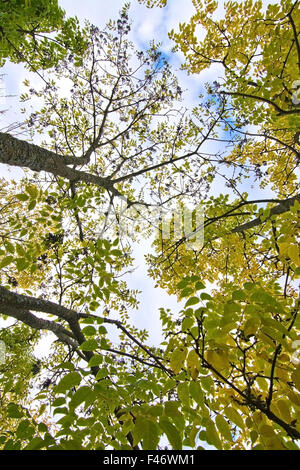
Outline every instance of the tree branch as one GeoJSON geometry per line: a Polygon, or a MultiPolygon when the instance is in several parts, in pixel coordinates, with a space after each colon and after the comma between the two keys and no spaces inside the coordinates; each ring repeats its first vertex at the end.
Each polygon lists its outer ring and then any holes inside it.
{"type": "Polygon", "coordinates": [[[275,108],[279,115],[299,114],[300,113],[300,109],[285,110],[281,108],[275,103],[269,99],[260,96],[254,95],[248,93],[236,92],[231,92],[221,91],[220,94],[231,96],[239,96],[245,98],[249,98],[267,103],[275,108]]]}
{"type": "MultiPolygon", "coordinates": [[[[289,211],[291,206],[297,201],[300,202],[300,194],[298,194],[291,198],[286,199],[281,202],[277,205],[270,209],[270,213],[268,218],[265,220],[267,220],[274,215],[279,215],[281,214],[289,211]]],[[[261,216],[259,216],[251,221],[236,227],[230,232],[233,233],[237,233],[242,232],[249,229],[257,226],[263,223],[262,219],[261,221],[261,216]]]]}

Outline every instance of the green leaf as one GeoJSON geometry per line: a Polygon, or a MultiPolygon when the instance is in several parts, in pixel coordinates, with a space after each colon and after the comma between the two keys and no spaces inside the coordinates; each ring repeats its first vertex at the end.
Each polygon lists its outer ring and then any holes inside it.
{"type": "Polygon", "coordinates": [[[60,397],[58,398],[57,398],[53,401],[52,406],[54,407],[58,407],[64,404],[66,400],[64,397],[60,397]]]}
{"type": "Polygon", "coordinates": [[[148,410],[148,414],[149,414],[156,417],[164,415],[163,414],[163,406],[161,405],[157,405],[150,407],[148,410]]]}
{"type": "Polygon", "coordinates": [[[196,291],[200,290],[205,289],[205,285],[200,281],[197,281],[195,285],[195,289],[196,291]]]}
{"type": "Polygon", "coordinates": [[[183,279],[175,286],[179,289],[184,289],[190,281],[189,279],[183,279]]]}
{"type": "Polygon", "coordinates": [[[214,382],[211,376],[207,375],[209,376],[204,376],[200,378],[201,384],[204,389],[209,393],[213,393],[214,387],[214,382]]]}
{"type": "Polygon", "coordinates": [[[95,328],[96,327],[91,326],[87,326],[82,329],[82,333],[87,336],[92,336],[96,334],[97,332],[95,328]]]}
{"type": "Polygon", "coordinates": [[[26,269],[27,268],[29,264],[27,260],[26,262],[26,259],[22,258],[18,258],[16,261],[16,265],[19,272],[20,272],[26,269]]]}
{"type": "Polygon", "coordinates": [[[169,401],[164,404],[165,415],[169,417],[171,417],[182,416],[178,409],[180,405],[180,402],[178,401],[169,401]]]}
{"type": "Polygon", "coordinates": [[[83,450],[79,439],[73,438],[72,439],[66,440],[61,441],[61,446],[62,446],[64,450],[73,450],[77,451],[79,450],[83,450]]]}
{"type": "Polygon", "coordinates": [[[15,250],[15,248],[13,244],[8,241],[5,241],[4,244],[5,248],[9,253],[14,254],[15,250]]]}
{"type": "Polygon", "coordinates": [[[14,261],[14,257],[12,256],[7,256],[1,260],[0,265],[0,269],[4,268],[10,264],[14,261]]]}
{"type": "Polygon", "coordinates": [[[300,267],[296,267],[295,271],[295,275],[298,276],[300,276],[300,267]]]}
{"type": "Polygon", "coordinates": [[[276,304],[276,301],[272,296],[261,289],[260,289],[258,290],[257,290],[251,295],[250,300],[253,302],[261,303],[265,304],[269,304],[273,305],[276,304]]]}
{"type": "Polygon", "coordinates": [[[159,441],[159,429],[156,423],[152,422],[151,420],[145,419],[143,423],[142,444],[143,450],[154,450],[157,448],[159,441]]]}
{"type": "Polygon", "coordinates": [[[38,188],[34,185],[27,185],[26,188],[26,192],[30,195],[32,199],[36,199],[38,195],[38,188]]]}
{"type": "Polygon", "coordinates": [[[59,369],[65,369],[69,370],[74,371],[75,366],[74,365],[72,362],[68,361],[64,362],[63,362],[59,364],[59,365],[54,368],[59,369]]]}
{"type": "Polygon", "coordinates": [[[67,407],[59,407],[54,410],[53,415],[61,414],[68,415],[69,411],[67,407]]]}
{"type": "Polygon", "coordinates": [[[24,440],[25,440],[32,437],[35,432],[34,428],[30,425],[30,421],[27,419],[23,419],[19,424],[16,433],[16,435],[19,439],[24,440]]]}
{"type": "Polygon", "coordinates": [[[105,327],[103,326],[99,326],[98,331],[99,334],[107,334],[107,331],[105,327]]]}
{"type": "Polygon", "coordinates": [[[117,249],[114,249],[110,251],[110,255],[112,255],[117,257],[121,257],[123,255],[122,251],[117,249]]]}
{"type": "Polygon", "coordinates": [[[94,355],[90,360],[88,364],[89,367],[98,366],[101,364],[102,364],[103,360],[103,356],[99,355],[94,355]]]}
{"type": "Polygon", "coordinates": [[[33,437],[30,441],[28,445],[23,449],[26,450],[38,450],[44,447],[45,444],[43,439],[40,437],[33,437]]]}
{"type": "Polygon", "coordinates": [[[26,253],[25,249],[24,248],[21,244],[18,243],[16,246],[16,250],[18,255],[21,257],[25,257],[26,253]]]}
{"type": "Polygon", "coordinates": [[[36,205],[36,200],[31,200],[28,206],[28,210],[30,211],[34,209],[36,205]]]}
{"type": "Polygon", "coordinates": [[[252,282],[245,282],[247,283],[243,283],[245,284],[243,285],[245,289],[249,291],[253,290],[256,286],[256,284],[252,282]]]}
{"type": "Polygon", "coordinates": [[[15,442],[13,439],[9,439],[5,444],[3,450],[20,450],[20,441],[15,442]]]}
{"type": "Polygon", "coordinates": [[[189,385],[189,392],[191,396],[195,401],[197,403],[201,406],[204,404],[204,394],[199,383],[195,381],[191,381],[189,385]]]}
{"type": "Polygon", "coordinates": [[[159,429],[156,423],[144,417],[138,416],[135,421],[135,424],[132,432],[133,436],[133,445],[137,445],[141,441],[143,441],[142,446],[144,450],[154,450],[157,448],[159,441],[159,429]]]}
{"type": "Polygon", "coordinates": [[[246,295],[244,291],[240,290],[235,290],[232,294],[232,300],[243,301],[246,299],[246,295]]]}
{"type": "Polygon", "coordinates": [[[225,304],[224,305],[224,314],[226,315],[239,312],[241,311],[241,305],[230,301],[225,304]]]}
{"type": "Polygon", "coordinates": [[[178,430],[170,421],[166,416],[161,416],[159,419],[159,425],[162,430],[166,435],[169,441],[169,442],[174,450],[181,450],[182,448],[182,438],[180,433],[178,430]]]}
{"type": "Polygon", "coordinates": [[[70,373],[66,375],[63,377],[55,388],[57,392],[65,392],[73,387],[74,387],[80,384],[81,380],[81,376],[79,373],[75,372],[70,372],[70,373]]]}
{"type": "Polygon", "coordinates": [[[196,304],[200,302],[198,301],[200,301],[198,297],[192,297],[189,299],[188,300],[185,305],[185,308],[196,304]]]}
{"type": "Polygon", "coordinates": [[[142,444],[143,450],[156,450],[159,442],[159,429],[156,423],[153,422],[149,420],[145,420],[143,431],[143,440],[142,444]]]}
{"type": "Polygon", "coordinates": [[[201,293],[200,296],[200,298],[203,300],[211,300],[212,298],[210,295],[204,292],[205,293],[201,293]]]}
{"type": "Polygon", "coordinates": [[[13,403],[9,403],[7,406],[7,413],[10,418],[21,418],[24,414],[20,407],[17,404],[13,403]]]}
{"type": "Polygon", "coordinates": [[[29,195],[28,195],[24,193],[19,193],[21,194],[16,194],[15,197],[20,201],[27,201],[29,199],[29,195]]]}
{"type": "Polygon", "coordinates": [[[184,288],[180,294],[181,298],[183,298],[187,297],[191,294],[193,293],[193,289],[191,288],[185,288],[185,290],[184,288]]]}
{"type": "Polygon", "coordinates": [[[83,350],[84,351],[92,351],[97,349],[98,348],[99,348],[98,342],[94,339],[90,339],[85,341],[81,344],[79,349],[83,350]]]}
{"type": "Polygon", "coordinates": [[[224,438],[229,441],[232,441],[232,437],[230,427],[228,423],[222,415],[217,415],[216,418],[215,423],[216,421],[216,425],[219,431],[224,438]]]}
{"type": "Polygon", "coordinates": [[[72,398],[69,405],[70,407],[70,409],[74,409],[77,407],[87,399],[90,394],[93,394],[93,392],[90,387],[86,386],[82,386],[76,391],[72,397],[72,398]]]}
{"type": "Polygon", "coordinates": [[[46,424],[44,423],[40,423],[39,422],[38,427],[39,432],[42,432],[43,433],[48,431],[48,428],[46,424]]]}
{"type": "Polygon", "coordinates": [[[101,369],[97,372],[96,379],[97,380],[99,380],[108,376],[109,374],[108,369],[105,367],[101,369]]]}
{"type": "Polygon", "coordinates": [[[188,317],[184,319],[182,323],[182,331],[186,331],[192,327],[194,323],[194,319],[190,317],[188,317]]]}
{"type": "Polygon", "coordinates": [[[189,383],[187,382],[182,382],[178,384],[177,389],[177,393],[179,398],[183,404],[184,405],[189,406],[190,401],[189,394],[190,396],[189,387],[189,383]]]}
{"type": "Polygon", "coordinates": [[[211,419],[208,418],[207,420],[206,427],[206,431],[207,441],[211,444],[215,446],[218,450],[221,450],[222,448],[222,444],[216,429],[214,423],[211,419]]]}
{"type": "Polygon", "coordinates": [[[244,428],[244,424],[243,420],[241,416],[236,409],[232,407],[227,407],[229,408],[225,408],[224,413],[227,418],[232,422],[242,429],[244,428]]]}

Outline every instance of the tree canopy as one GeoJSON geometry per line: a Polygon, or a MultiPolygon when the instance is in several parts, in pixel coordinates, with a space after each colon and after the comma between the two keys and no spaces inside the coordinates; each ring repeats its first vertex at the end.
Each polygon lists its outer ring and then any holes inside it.
{"type": "Polygon", "coordinates": [[[36,71],[41,68],[48,68],[52,66],[68,52],[72,51],[80,55],[85,45],[79,29],[79,24],[77,18],[65,18],[65,12],[58,4],[58,0],[3,0],[1,4],[0,17],[0,64],[2,67],[7,59],[16,63],[22,62],[32,70],[36,71]]]}
{"type": "MultiPolygon", "coordinates": [[[[175,75],[154,41],[147,51],[138,51],[128,38],[130,26],[128,5],[121,10],[118,21],[110,21],[104,31],[88,23],[78,33],[86,47],[77,60],[76,53],[55,53],[47,39],[49,62],[40,87],[25,80],[27,91],[20,97],[23,102],[40,102],[17,135],[0,132],[0,163],[25,169],[26,177],[19,181],[1,179],[0,314],[15,321],[0,330],[0,338],[7,346],[8,358],[0,367],[1,418],[0,445],[3,449],[157,449],[165,437],[172,449],[203,449],[207,443],[218,449],[299,449],[300,430],[299,297],[299,223],[300,201],[298,172],[299,160],[300,111],[298,99],[300,60],[300,3],[283,0],[264,9],[260,1],[227,2],[223,17],[216,17],[217,2],[193,0],[196,15],[169,34],[186,58],[183,67],[192,75],[217,65],[220,78],[206,85],[206,91],[192,111],[183,109],[184,95],[175,75]],[[146,256],[151,278],[170,294],[176,294],[183,307],[177,316],[164,305],[160,310],[163,341],[159,346],[149,345],[147,330],[139,330],[130,320],[130,311],[138,306],[138,292],[128,288],[123,275],[133,268],[132,245],[153,232],[153,226],[157,231],[153,253],[146,256]],[[37,361],[33,349],[46,330],[57,336],[47,360],[37,361]],[[206,34],[199,40],[199,26],[206,34]],[[200,244],[192,243],[200,232],[200,244]]],[[[43,47],[35,49],[36,59],[31,56],[34,41],[23,42],[25,61],[42,70],[43,47]]],[[[39,23],[42,32],[60,28],[61,11],[53,1],[55,22],[50,24],[39,23]]],[[[167,2],[144,2],[149,6],[167,6],[167,2]]],[[[14,54],[8,50],[5,56],[13,60],[14,54]]]]}

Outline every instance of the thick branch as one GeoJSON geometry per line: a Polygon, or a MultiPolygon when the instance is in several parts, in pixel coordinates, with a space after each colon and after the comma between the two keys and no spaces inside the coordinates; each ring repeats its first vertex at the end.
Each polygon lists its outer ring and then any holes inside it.
{"type": "Polygon", "coordinates": [[[61,342],[65,343],[69,345],[75,350],[77,350],[79,345],[77,341],[74,338],[72,333],[58,323],[45,319],[39,318],[32,314],[29,310],[25,310],[19,309],[8,304],[4,302],[0,302],[0,309],[2,313],[10,316],[18,320],[36,330],[47,330],[53,332],[61,342]]]}
{"type": "Polygon", "coordinates": [[[293,33],[297,51],[298,61],[298,69],[300,73],[300,44],[298,38],[299,33],[297,33],[297,31],[295,23],[292,17],[292,11],[295,7],[297,3],[296,1],[292,9],[288,15],[289,20],[292,27],[293,33]]]}
{"type": "Polygon", "coordinates": [[[58,177],[62,177],[74,182],[79,181],[87,183],[91,183],[108,190],[117,196],[123,196],[120,192],[114,188],[110,180],[105,178],[68,167],[68,165],[81,163],[80,157],[76,158],[60,155],[36,145],[16,138],[9,134],[0,132],[0,162],[8,165],[21,167],[30,169],[37,172],[45,171],[58,177]]]}
{"type": "Polygon", "coordinates": [[[239,96],[243,98],[249,98],[267,103],[275,108],[279,115],[298,114],[300,113],[300,109],[285,110],[281,108],[275,103],[271,100],[260,96],[254,95],[248,93],[236,92],[231,92],[221,91],[220,94],[231,96],[239,96]]]}
{"type": "Polygon", "coordinates": [[[10,305],[12,308],[30,310],[51,314],[63,319],[69,322],[70,321],[77,317],[77,313],[72,310],[50,301],[21,294],[13,292],[2,286],[0,286],[0,305],[3,304],[10,305]]]}
{"type": "MultiPolygon", "coordinates": [[[[296,201],[300,202],[300,194],[298,194],[291,198],[286,199],[281,202],[277,205],[270,209],[270,213],[268,219],[274,215],[279,215],[286,212],[290,210],[290,208],[295,202],[296,201]]],[[[236,227],[232,230],[232,233],[237,233],[242,232],[249,229],[257,226],[263,223],[263,221],[260,216],[251,221],[236,227]]]]}

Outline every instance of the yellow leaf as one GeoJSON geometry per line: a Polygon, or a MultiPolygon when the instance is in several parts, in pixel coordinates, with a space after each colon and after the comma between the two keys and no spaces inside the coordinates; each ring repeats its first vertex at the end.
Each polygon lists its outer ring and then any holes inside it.
{"type": "Polygon", "coordinates": [[[244,429],[244,422],[241,416],[236,409],[232,407],[229,407],[224,410],[224,412],[225,414],[228,419],[242,429],[244,429]]]}
{"type": "Polygon", "coordinates": [[[290,423],[292,419],[291,420],[290,409],[290,405],[289,401],[284,399],[281,399],[277,401],[276,404],[280,412],[281,418],[288,423],[290,423]]]}
{"type": "Polygon", "coordinates": [[[292,391],[288,391],[287,394],[289,398],[292,402],[293,403],[298,406],[300,407],[300,394],[298,394],[292,391]]]}
{"type": "Polygon", "coordinates": [[[285,448],[282,444],[280,440],[277,436],[274,435],[272,438],[266,440],[266,450],[285,450],[285,448]]]}
{"type": "Polygon", "coordinates": [[[208,363],[215,367],[216,369],[220,370],[225,368],[228,367],[229,363],[227,355],[225,351],[220,349],[215,349],[217,350],[211,350],[207,352],[207,359],[208,363]]]}
{"type": "Polygon", "coordinates": [[[195,367],[199,367],[200,365],[199,358],[195,350],[191,350],[188,354],[188,355],[186,359],[186,363],[188,368],[195,367]]]}
{"type": "Polygon", "coordinates": [[[282,368],[283,367],[276,367],[276,374],[279,378],[280,379],[283,381],[287,381],[288,379],[288,372],[287,370],[282,368]]]}
{"type": "Polygon", "coordinates": [[[218,450],[222,449],[222,444],[217,431],[213,422],[211,419],[208,419],[206,426],[206,433],[209,444],[210,443],[215,446],[218,450]]]}
{"type": "Polygon", "coordinates": [[[194,447],[195,445],[195,443],[196,437],[199,431],[199,428],[197,427],[193,427],[190,433],[189,438],[191,447],[194,447]]]}
{"type": "Polygon", "coordinates": [[[198,356],[195,350],[191,350],[188,355],[186,360],[187,368],[188,368],[192,378],[195,381],[199,374],[200,365],[200,361],[198,356]]]}
{"type": "Polygon", "coordinates": [[[244,335],[247,339],[250,335],[255,335],[259,326],[260,322],[261,321],[257,318],[252,317],[247,320],[244,326],[244,335]]]}
{"type": "Polygon", "coordinates": [[[282,242],[284,243],[279,243],[280,254],[285,255],[287,252],[290,246],[290,243],[286,242],[282,242]]]}
{"type": "Polygon", "coordinates": [[[300,265],[299,253],[299,249],[297,245],[293,244],[291,245],[290,245],[287,251],[288,255],[294,264],[295,263],[297,266],[300,265]]]}
{"type": "Polygon", "coordinates": [[[290,356],[284,353],[283,353],[278,356],[278,360],[282,361],[283,362],[289,362],[290,360],[290,356]]]}
{"type": "Polygon", "coordinates": [[[224,438],[229,441],[232,441],[232,437],[230,427],[228,423],[223,416],[219,415],[217,415],[216,418],[216,425],[219,431],[224,438]]]}
{"type": "Polygon", "coordinates": [[[190,369],[190,373],[193,380],[196,380],[199,374],[199,370],[195,367],[194,367],[190,369]]]}
{"type": "Polygon", "coordinates": [[[263,424],[259,427],[259,431],[261,435],[265,437],[271,437],[275,436],[275,433],[273,429],[270,425],[264,424],[263,424]]]}
{"type": "Polygon", "coordinates": [[[176,348],[172,353],[170,359],[170,366],[172,370],[175,374],[179,373],[181,369],[183,366],[187,351],[185,348],[176,348]]]}
{"type": "Polygon", "coordinates": [[[293,372],[291,375],[291,378],[294,383],[296,388],[300,391],[300,366],[298,366],[293,372]]]}
{"type": "Polygon", "coordinates": [[[257,411],[253,413],[252,417],[256,425],[259,426],[261,425],[263,420],[263,416],[262,412],[258,411],[257,411]]]}

